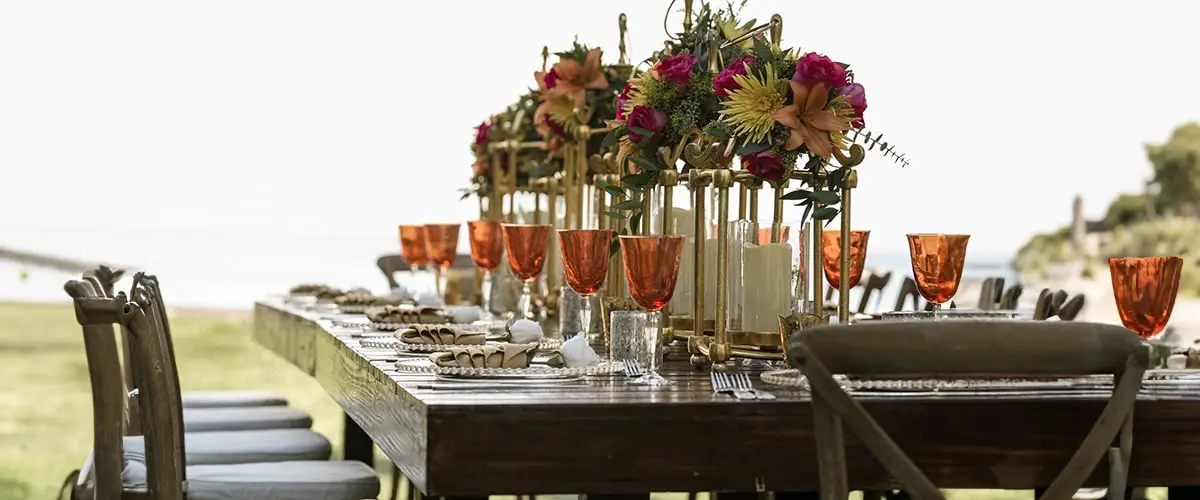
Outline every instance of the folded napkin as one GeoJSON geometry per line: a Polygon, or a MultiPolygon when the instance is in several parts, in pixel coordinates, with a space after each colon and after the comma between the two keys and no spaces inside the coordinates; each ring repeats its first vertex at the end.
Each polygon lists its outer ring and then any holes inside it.
{"type": "Polygon", "coordinates": [[[594,366],[600,363],[601,359],[598,355],[590,346],[587,341],[587,336],[583,334],[579,334],[564,342],[559,351],[563,359],[564,365],[569,368],[577,368],[594,366]]]}
{"type": "Polygon", "coordinates": [[[456,345],[485,345],[485,334],[461,331],[454,327],[446,326],[415,325],[397,333],[396,337],[401,341],[411,344],[456,345]]]}
{"type": "Polygon", "coordinates": [[[344,294],[341,290],[326,285],[314,284],[300,284],[289,289],[289,295],[305,295],[314,296],[320,299],[331,299],[344,294]]]}
{"type": "Polygon", "coordinates": [[[401,297],[391,296],[374,296],[372,293],[352,292],[337,297],[333,301],[340,306],[350,306],[357,305],[361,306],[382,305],[400,305],[406,303],[405,299],[401,297]]]}
{"type": "Polygon", "coordinates": [[[452,348],[448,351],[431,354],[430,359],[434,364],[440,367],[455,368],[528,368],[533,356],[533,346],[514,344],[499,344],[495,345],[456,347],[452,348]]]}
{"type": "Polygon", "coordinates": [[[513,343],[525,344],[540,343],[544,336],[543,331],[539,324],[533,321],[525,319],[519,319],[506,327],[509,336],[508,340],[513,343]]]}
{"type": "Polygon", "coordinates": [[[396,287],[392,288],[390,294],[394,297],[398,297],[404,300],[409,301],[412,299],[412,295],[406,288],[402,287],[396,287]]]}
{"type": "Polygon", "coordinates": [[[441,310],[437,308],[388,305],[370,307],[366,312],[366,316],[373,322],[380,323],[423,324],[438,324],[447,322],[446,318],[441,310]]]}
{"type": "Polygon", "coordinates": [[[430,295],[427,294],[419,296],[417,300],[417,304],[421,306],[436,307],[442,307],[444,304],[442,300],[435,295],[430,295]]]}

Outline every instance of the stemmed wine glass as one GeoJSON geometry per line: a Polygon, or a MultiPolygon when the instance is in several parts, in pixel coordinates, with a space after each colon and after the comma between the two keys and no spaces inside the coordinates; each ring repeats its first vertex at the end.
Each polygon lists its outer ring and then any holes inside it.
{"type": "Polygon", "coordinates": [[[1148,340],[1160,334],[1165,328],[1172,313],[1178,290],[1183,261],[1179,256],[1159,256],[1157,257],[1125,258],[1110,258],[1109,264],[1114,296],[1120,318],[1124,326],[1138,335],[1144,340],[1148,340]]]}
{"type": "Polygon", "coordinates": [[[484,271],[482,283],[481,298],[482,319],[491,319],[491,298],[492,272],[500,263],[503,253],[503,241],[501,224],[495,221],[480,220],[468,222],[468,227],[471,256],[473,263],[484,271]]]}
{"type": "Polygon", "coordinates": [[[449,269],[456,258],[459,233],[461,224],[428,224],[424,225],[426,243],[430,261],[436,266],[437,278],[437,292],[442,300],[443,305],[449,305],[449,300],[447,286],[449,269]]]}
{"type": "Polygon", "coordinates": [[[401,244],[401,252],[403,257],[408,263],[410,267],[411,283],[411,292],[415,300],[426,293],[427,289],[421,273],[421,268],[429,263],[429,258],[427,250],[424,227],[419,225],[399,225],[399,232],[401,244]]]}
{"type": "Polygon", "coordinates": [[[936,319],[943,304],[951,300],[957,292],[961,278],[969,235],[941,234],[907,234],[914,279],[919,292],[926,300],[934,305],[933,318],[936,319]]]}
{"type": "Polygon", "coordinates": [[[610,258],[609,250],[615,231],[607,229],[577,230],[563,230],[558,231],[565,278],[568,284],[581,298],[581,308],[580,312],[581,326],[580,334],[587,335],[591,324],[591,297],[598,292],[606,277],[610,258]]]}
{"type": "Polygon", "coordinates": [[[538,278],[543,269],[551,225],[519,224],[502,224],[503,237],[509,265],[514,275],[522,284],[522,293],[519,303],[521,318],[534,319],[531,286],[538,278]]]}
{"type": "Polygon", "coordinates": [[[649,358],[649,365],[644,376],[632,380],[631,383],[658,386],[672,383],[657,373],[660,360],[660,331],[662,320],[661,310],[669,303],[675,289],[684,237],[679,235],[667,236],[620,236],[620,243],[627,280],[631,295],[635,302],[647,312],[645,336],[649,358]]]}
{"type": "MultiPolygon", "coordinates": [[[[830,231],[822,233],[822,242],[823,268],[827,283],[836,290],[840,288],[841,262],[841,232],[830,231]]],[[[852,230],[850,234],[849,250],[850,252],[849,287],[853,288],[858,284],[862,276],[870,233],[868,230],[852,230]]]]}

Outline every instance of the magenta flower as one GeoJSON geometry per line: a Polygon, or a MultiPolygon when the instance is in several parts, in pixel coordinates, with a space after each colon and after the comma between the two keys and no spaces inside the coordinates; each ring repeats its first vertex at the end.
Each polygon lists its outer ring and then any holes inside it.
{"type": "Polygon", "coordinates": [[[741,157],[743,167],[752,174],[769,181],[776,182],[782,181],[785,169],[781,159],[768,149],[758,153],[741,157]]]}
{"type": "Polygon", "coordinates": [[[864,87],[860,84],[856,83],[849,83],[846,87],[841,90],[840,94],[846,97],[847,103],[852,107],[855,112],[855,118],[852,122],[853,128],[863,128],[865,124],[863,117],[864,113],[867,108],[867,104],[864,87]]]}
{"type": "Polygon", "coordinates": [[[747,65],[755,60],[752,55],[735,61],[717,75],[713,81],[713,89],[716,96],[721,97],[727,97],[730,92],[740,89],[741,87],[734,79],[735,76],[745,75],[747,71],[747,65]]]}
{"type": "Polygon", "coordinates": [[[665,127],[667,123],[667,116],[665,112],[648,106],[635,106],[629,114],[628,121],[629,130],[628,135],[633,142],[639,143],[644,139],[644,135],[638,132],[634,131],[634,128],[642,129],[650,132],[656,134],[662,131],[665,127]]]}
{"type": "Polygon", "coordinates": [[[690,79],[694,67],[697,59],[694,55],[688,54],[679,54],[662,59],[656,68],[660,78],[671,83],[681,86],[686,85],[690,79]]]}
{"type": "Polygon", "coordinates": [[[475,140],[474,145],[479,146],[485,144],[488,138],[489,128],[490,130],[490,125],[488,122],[484,121],[477,126],[475,140]]]}
{"type": "Polygon", "coordinates": [[[839,89],[847,85],[847,72],[843,66],[825,56],[811,52],[806,54],[797,60],[795,73],[792,79],[806,85],[810,88],[817,83],[824,83],[827,89],[839,89]]]}

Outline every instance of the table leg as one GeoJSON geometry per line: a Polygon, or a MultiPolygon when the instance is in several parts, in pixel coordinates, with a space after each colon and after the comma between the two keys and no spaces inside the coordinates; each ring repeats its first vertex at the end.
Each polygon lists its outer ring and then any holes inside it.
{"type": "Polygon", "coordinates": [[[344,415],[343,450],[343,459],[346,460],[358,461],[373,466],[374,458],[374,444],[362,428],[348,415],[344,415]]]}

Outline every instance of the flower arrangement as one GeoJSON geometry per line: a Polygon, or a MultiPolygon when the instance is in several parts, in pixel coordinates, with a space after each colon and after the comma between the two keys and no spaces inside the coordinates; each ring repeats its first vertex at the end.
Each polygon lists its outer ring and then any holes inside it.
{"type": "MultiPolygon", "coordinates": [[[[493,165],[493,157],[490,153],[490,146],[513,139],[523,142],[536,142],[542,139],[533,124],[533,117],[540,98],[536,91],[530,91],[515,103],[506,108],[504,112],[492,116],[475,127],[471,148],[475,158],[472,170],[471,187],[460,190],[463,200],[474,194],[483,198],[490,191],[492,168],[499,168],[501,172],[507,173],[515,166],[510,164],[510,158],[508,154],[495,155],[498,165],[493,165]]],[[[516,182],[518,186],[528,186],[530,180],[543,176],[554,169],[553,165],[556,160],[550,157],[545,149],[521,149],[516,156],[516,182]]]]}
{"type": "MultiPolygon", "coordinates": [[[[715,74],[708,66],[710,46],[720,46],[750,30],[755,20],[739,22],[733,8],[714,10],[704,2],[690,31],[678,34],[648,60],[650,69],[631,79],[616,97],[614,119],[608,121],[609,134],[605,137],[604,146],[617,146],[617,162],[628,166],[629,174],[622,179],[623,187],[606,187],[610,192],[624,194],[626,190],[639,191],[656,182],[660,171],[674,168],[681,158],[688,164],[682,153],[686,144],[710,138],[706,129],[720,117],[720,103],[712,90],[715,74]]],[[[610,215],[630,218],[630,227],[637,232],[640,206],[634,200],[613,206],[617,211],[610,215]]],[[[740,53],[744,49],[735,45],[722,50],[722,56],[740,53]]]]}
{"type": "MultiPolygon", "coordinates": [[[[812,216],[825,221],[837,214],[838,191],[848,169],[861,162],[861,148],[850,147],[861,134],[867,104],[864,86],[857,82],[850,66],[814,52],[799,53],[790,49],[784,50],[759,38],[752,38],[751,47],[714,77],[712,91],[720,100],[721,118],[709,131],[715,136],[733,140],[745,170],[774,185],[784,181],[797,168],[826,175],[823,183],[806,182],[811,189],[801,189],[786,194],[785,199],[798,200],[807,207],[805,217],[815,208],[812,216]],[[834,159],[842,166],[828,170],[834,159]],[[801,158],[807,158],[799,168],[801,158]]],[[[892,148],[884,151],[902,161],[892,148]]]]}
{"type": "MultiPolygon", "coordinates": [[[[577,140],[585,126],[598,131],[605,127],[605,117],[613,116],[617,112],[614,99],[626,84],[627,75],[619,66],[606,66],[602,64],[602,51],[598,48],[590,48],[575,41],[570,50],[554,54],[560,59],[547,71],[534,72],[540,98],[540,103],[534,113],[533,122],[538,132],[548,143],[553,152],[563,140],[577,140]]],[[[598,153],[604,136],[597,134],[589,137],[589,153],[598,153]]]]}

